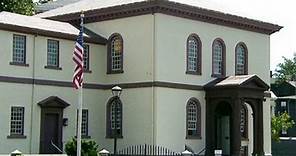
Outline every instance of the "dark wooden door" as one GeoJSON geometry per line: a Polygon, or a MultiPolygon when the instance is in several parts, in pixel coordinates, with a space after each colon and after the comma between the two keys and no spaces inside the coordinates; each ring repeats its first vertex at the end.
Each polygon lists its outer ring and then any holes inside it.
{"type": "Polygon", "coordinates": [[[56,154],[61,153],[62,147],[62,128],[61,114],[58,112],[44,112],[42,115],[41,123],[42,129],[41,128],[40,149],[40,153],[45,154],[56,154]]]}

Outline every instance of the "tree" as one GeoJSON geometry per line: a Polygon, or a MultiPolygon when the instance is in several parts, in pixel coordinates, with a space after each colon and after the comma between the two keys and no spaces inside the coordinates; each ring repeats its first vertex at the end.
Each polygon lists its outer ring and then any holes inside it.
{"type": "Polygon", "coordinates": [[[296,53],[294,53],[294,57],[291,59],[284,57],[283,56],[284,61],[283,63],[279,63],[277,66],[275,75],[277,79],[279,82],[288,81],[296,81],[296,53]]]}
{"type": "Polygon", "coordinates": [[[20,14],[27,15],[33,15],[34,13],[34,4],[33,0],[2,0],[0,3],[0,11],[6,11],[20,14]]]}
{"type": "Polygon", "coordinates": [[[286,112],[282,113],[283,114],[273,116],[271,122],[271,130],[272,140],[277,141],[277,142],[280,141],[279,137],[282,130],[287,131],[288,129],[293,127],[295,123],[294,122],[291,118],[287,112],[286,112]]]}

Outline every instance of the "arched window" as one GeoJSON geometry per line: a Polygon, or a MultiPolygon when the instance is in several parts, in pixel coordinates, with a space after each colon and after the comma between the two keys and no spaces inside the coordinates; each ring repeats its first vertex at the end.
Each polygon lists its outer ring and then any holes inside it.
{"type": "Polygon", "coordinates": [[[195,98],[190,98],[187,103],[186,110],[186,138],[189,139],[196,139],[201,138],[201,107],[199,101],[195,98]]]}
{"type": "Polygon", "coordinates": [[[192,34],[188,37],[187,42],[187,69],[186,73],[189,74],[195,74],[200,75],[201,73],[201,42],[199,38],[196,34],[192,34]]]}
{"type": "Polygon", "coordinates": [[[240,127],[241,137],[245,139],[249,138],[248,137],[248,110],[246,105],[244,103],[241,108],[241,114],[240,127]]]}
{"type": "Polygon", "coordinates": [[[120,34],[116,33],[111,35],[108,41],[108,61],[107,72],[108,74],[119,73],[123,73],[123,40],[120,34]]]}
{"type": "Polygon", "coordinates": [[[225,48],[226,50],[225,45],[222,39],[215,39],[213,43],[212,50],[212,76],[215,77],[221,77],[225,76],[225,48]]]}
{"type": "Polygon", "coordinates": [[[247,66],[248,66],[247,60],[248,54],[247,48],[245,44],[241,42],[242,43],[238,43],[235,49],[235,55],[236,53],[235,60],[235,74],[238,75],[244,75],[248,74],[248,73],[247,69],[248,70],[247,66]]]}
{"type": "Polygon", "coordinates": [[[106,126],[107,128],[106,133],[107,131],[106,137],[109,138],[113,138],[116,134],[118,138],[122,138],[122,103],[119,98],[114,97],[110,99],[107,104],[107,118],[106,116],[107,122],[106,120],[107,125],[106,126]]]}

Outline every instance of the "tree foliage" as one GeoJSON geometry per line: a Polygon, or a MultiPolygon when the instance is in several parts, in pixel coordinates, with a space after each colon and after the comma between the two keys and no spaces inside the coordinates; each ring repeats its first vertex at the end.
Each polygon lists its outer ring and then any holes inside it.
{"type": "Polygon", "coordinates": [[[277,115],[273,116],[271,122],[271,130],[272,140],[277,141],[277,142],[280,141],[279,137],[282,130],[283,130],[287,131],[288,129],[293,127],[295,124],[293,120],[291,118],[287,112],[284,112],[284,113],[277,115]]]}
{"type": "Polygon", "coordinates": [[[27,15],[33,15],[34,13],[34,2],[31,0],[1,0],[0,5],[0,11],[6,11],[20,14],[27,15]]]}
{"type": "MultiPolygon", "coordinates": [[[[81,143],[81,156],[97,156],[98,150],[98,146],[95,141],[89,140],[82,140],[81,143]]],[[[67,155],[72,156],[76,156],[77,152],[77,139],[73,138],[71,140],[67,142],[65,146],[65,150],[67,154],[67,155]]]]}
{"type": "Polygon", "coordinates": [[[275,75],[277,79],[279,82],[288,81],[296,81],[296,54],[295,52],[293,58],[289,59],[290,58],[283,57],[284,61],[283,63],[279,63],[277,66],[275,75]]]}

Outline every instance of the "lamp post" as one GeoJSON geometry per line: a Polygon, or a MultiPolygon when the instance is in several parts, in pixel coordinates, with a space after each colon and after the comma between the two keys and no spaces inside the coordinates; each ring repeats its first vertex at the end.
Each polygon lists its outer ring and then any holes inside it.
{"type": "Polygon", "coordinates": [[[117,122],[118,104],[120,103],[118,103],[120,99],[120,97],[122,90],[119,86],[116,86],[112,88],[112,94],[114,98],[115,101],[114,106],[115,104],[114,109],[114,127],[113,131],[114,143],[114,155],[116,156],[117,154],[117,126],[118,128],[117,122]]]}

